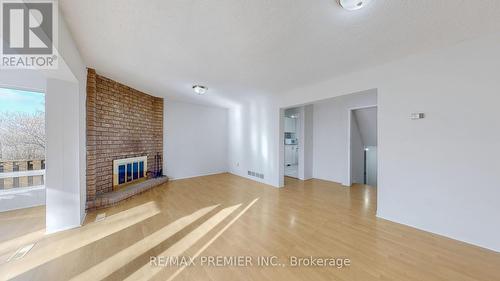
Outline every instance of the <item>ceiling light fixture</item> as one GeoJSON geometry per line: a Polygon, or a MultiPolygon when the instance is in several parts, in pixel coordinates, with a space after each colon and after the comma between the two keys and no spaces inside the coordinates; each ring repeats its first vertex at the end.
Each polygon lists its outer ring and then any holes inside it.
{"type": "Polygon", "coordinates": [[[204,86],[199,85],[195,85],[192,87],[195,93],[199,95],[203,95],[207,92],[208,88],[204,86]]]}
{"type": "Polygon", "coordinates": [[[366,6],[371,0],[339,0],[339,2],[340,6],[349,11],[352,11],[360,9],[366,6]]]}

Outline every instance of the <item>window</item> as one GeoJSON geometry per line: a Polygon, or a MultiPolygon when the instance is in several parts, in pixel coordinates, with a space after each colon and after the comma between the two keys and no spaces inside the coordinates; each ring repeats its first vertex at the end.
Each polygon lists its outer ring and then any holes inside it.
{"type": "Polygon", "coordinates": [[[44,170],[45,168],[45,160],[41,160],[41,169],[44,170]]]}
{"type": "Polygon", "coordinates": [[[44,204],[44,181],[43,160],[45,156],[46,141],[45,126],[45,94],[41,92],[4,88],[0,87],[0,172],[6,178],[0,179],[0,193],[2,200],[2,210],[17,209],[44,204]],[[8,196],[2,196],[8,192],[8,196]]]}

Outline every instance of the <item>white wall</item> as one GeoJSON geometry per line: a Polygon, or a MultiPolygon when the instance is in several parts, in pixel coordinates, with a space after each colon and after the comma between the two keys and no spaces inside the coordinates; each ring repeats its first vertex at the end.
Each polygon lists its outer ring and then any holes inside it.
{"type": "Polygon", "coordinates": [[[7,88],[22,90],[35,91],[45,92],[46,84],[46,80],[45,76],[38,71],[34,70],[14,70],[2,69],[0,72],[0,87],[7,88]]]}
{"type": "Polygon", "coordinates": [[[81,58],[77,47],[69,31],[61,13],[58,22],[59,43],[57,47],[59,69],[40,71],[47,77],[46,100],[47,165],[46,172],[46,231],[50,233],[78,226],[82,224],[85,217],[86,185],[86,126],[85,113],[86,91],[86,66],[81,58]]]}
{"type": "Polygon", "coordinates": [[[284,129],[284,110],[280,110],[273,100],[268,99],[254,95],[251,101],[242,101],[240,104],[229,109],[229,171],[234,174],[254,180],[276,186],[283,186],[283,177],[280,179],[279,175],[284,173],[284,153],[283,149],[284,137],[283,133],[284,129]],[[264,174],[264,179],[253,177],[248,175],[248,170],[264,174]]]}
{"type": "Polygon", "coordinates": [[[46,191],[46,232],[50,233],[67,229],[79,226],[81,222],[81,214],[80,203],[81,203],[79,183],[80,167],[78,164],[80,144],[78,141],[79,135],[78,125],[79,121],[78,110],[78,88],[78,84],[56,79],[47,79],[46,108],[46,135],[47,139],[46,154],[46,177],[45,181],[46,191]]]}
{"type": "Polygon", "coordinates": [[[59,22],[59,51],[64,60],[65,63],[75,77],[77,85],[77,89],[74,93],[78,95],[77,105],[78,104],[77,110],[71,113],[78,115],[78,139],[73,141],[78,141],[79,145],[78,164],[78,173],[79,185],[74,191],[80,194],[79,208],[80,222],[82,225],[86,214],[85,210],[86,204],[86,97],[87,75],[87,67],[80,54],[77,46],[68,28],[64,18],[60,17],[59,22]]]}
{"type": "Polygon", "coordinates": [[[364,184],[364,161],[365,163],[364,154],[364,146],[357,120],[355,116],[354,111],[351,111],[351,133],[350,137],[351,144],[350,142],[351,158],[350,164],[351,174],[351,183],[359,183],[364,184]]]}
{"type": "Polygon", "coordinates": [[[227,120],[228,114],[228,110],[224,108],[205,106],[173,101],[165,100],[164,107],[164,152],[165,156],[164,167],[167,176],[173,179],[177,179],[224,172],[228,171],[227,134],[228,126],[227,120]]]}
{"type": "Polygon", "coordinates": [[[356,94],[337,97],[322,101],[314,104],[314,119],[313,156],[313,177],[319,179],[337,182],[349,186],[348,146],[349,122],[348,120],[351,108],[373,105],[377,104],[377,94],[374,90],[356,94]]]}
{"type": "Polygon", "coordinates": [[[500,34],[479,38],[442,49],[410,57],[363,71],[357,72],[292,91],[282,97],[279,107],[288,107],[314,100],[376,88],[378,92],[378,169],[378,216],[390,220],[495,250],[500,252],[500,224],[492,221],[492,214],[500,214],[500,189],[497,185],[500,181],[500,152],[497,148],[500,141],[500,127],[498,112],[500,81],[498,77],[500,34]],[[426,112],[427,118],[417,121],[409,120],[408,115],[413,112],[426,112]]]}

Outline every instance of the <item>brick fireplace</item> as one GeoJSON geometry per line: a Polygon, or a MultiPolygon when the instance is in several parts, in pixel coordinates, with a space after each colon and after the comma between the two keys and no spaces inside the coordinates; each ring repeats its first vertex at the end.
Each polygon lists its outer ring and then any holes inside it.
{"type": "MultiPolygon", "coordinates": [[[[149,95],[105,77],[97,74],[94,69],[88,69],[87,86],[87,102],[86,106],[87,116],[87,208],[91,209],[104,207],[116,203],[116,199],[110,200],[110,193],[116,192],[113,187],[113,162],[121,159],[145,157],[144,173],[151,172],[155,168],[155,158],[163,157],[163,99],[149,95]]],[[[130,192],[134,194],[145,190],[130,192]]]]}

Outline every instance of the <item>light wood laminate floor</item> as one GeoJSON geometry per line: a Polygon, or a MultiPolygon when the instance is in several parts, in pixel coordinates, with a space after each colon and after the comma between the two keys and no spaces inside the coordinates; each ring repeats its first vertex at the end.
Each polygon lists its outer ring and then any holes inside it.
{"type": "Polygon", "coordinates": [[[44,236],[44,208],[40,207],[0,214],[0,279],[29,280],[277,280],[394,280],[489,281],[500,280],[500,254],[477,247],[376,218],[376,189],[360,185],[346,188],[334,183],[317,180],[302,181],[286,178],[286,188],[278,189],[229,174],[222,174],[170,182],[108,209],[89,212],[84,227],[44,236]],[[275,256],[286,266],[270,267],[258,267],[255,261],[249,267],[200,265],[201,258],[249,256],[253,259],[260,256],[275,256]],[[290,267],[289,256],[304,257],[333,257],[350,259],[351,265],[340,269],[333,267],[290,267]],[[155,267],[150,264],[151,256],[174,256],[197,257],[196,266],[178,267],[155,267]],[[19,247],[33,242],[37,245],[21,260],[6,262],[7,258],[19,247]],[[96,215],[106,212],[105,220],[95,222],[96,215]]]}

